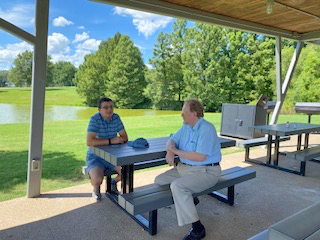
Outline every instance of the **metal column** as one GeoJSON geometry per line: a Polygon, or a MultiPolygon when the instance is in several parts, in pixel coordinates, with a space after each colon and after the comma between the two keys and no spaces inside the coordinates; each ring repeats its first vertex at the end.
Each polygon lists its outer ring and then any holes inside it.
{"type": "Polygon", "coordinates": [[[272,114],[272,118],[270,124],[274,124],[277,122],[283,102],[286,96],[288,88],[289,88],[293,73],[297,63],[303,46],[303,42],[298,42],[289,67],[283,84],[283,86],[281,82],[282,77],[281,74],[281,39],[280,37],[276,37],[276,66],[277,64],[276,71],[276,78],[277,96],[277,100],[275,108],[272,114]]]}
{"type": "Polygon", "coordinates": [[[40,195],[42,168],[42,151],[43,135],[44,113],[45,94],[46,78],[47,53],[48,25],[49,0],[36,0],[35,34],[36,40],[34,47],[32,77],[32,89],[31,112],[30,137],[29,154],[28,158],[27,197],[35,197],[40,195]]]}

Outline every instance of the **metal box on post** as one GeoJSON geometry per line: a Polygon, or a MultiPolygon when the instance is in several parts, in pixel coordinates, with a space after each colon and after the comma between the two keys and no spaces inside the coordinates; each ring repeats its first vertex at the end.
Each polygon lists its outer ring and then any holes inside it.
{"type": "Polygon", "coordinates": [[[266,125],[266,118],[267,110],[264,108],[267,103],[267,99],[265,96],[261,96],[258,101],[256,105],[236,104],[222,104],[222,117],[221,122],[220,135],[225,136],[229,136],[247,139],[262,137],[265,135],[260,133],[258,134],[248,128],[252,126],[262,125],[266,125]]]}

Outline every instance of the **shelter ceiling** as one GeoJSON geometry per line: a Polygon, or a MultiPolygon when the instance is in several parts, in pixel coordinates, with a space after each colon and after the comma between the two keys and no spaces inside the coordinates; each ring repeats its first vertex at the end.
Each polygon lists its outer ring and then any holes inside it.
{"type": "Polygon", "coordinates": [[[165,2],[203,11],[246,21],[260,24],[280,29],[302,34],[304,33],[308,33],[320,30],[320,0],[278,0],[273,2],[272,7],[272,13],[267,15],[267,1],[265,0],[219,0],[162,0],[165,2]]]}
{"type": "Polygon", "coordinates": [[[260,33],[271,36],[277,36],[289,39],[320,44],[320,0],[273,0],[271,14],[267,13],[267,0],[90,0],[133,9],[160,14],[197,21],[209,23],[241,30],[249,32],[260,33]]]}

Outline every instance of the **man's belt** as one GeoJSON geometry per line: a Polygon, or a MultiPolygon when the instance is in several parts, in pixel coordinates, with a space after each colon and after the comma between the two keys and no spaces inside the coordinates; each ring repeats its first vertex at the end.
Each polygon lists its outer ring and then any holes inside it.
{"type": "Polygon", "coordinates": [[[185,163],[181,162],[182,164],[190,166],[218,166],[221,164],[219,162],[207,164],[201,165],[192,165],[185,163]]]}

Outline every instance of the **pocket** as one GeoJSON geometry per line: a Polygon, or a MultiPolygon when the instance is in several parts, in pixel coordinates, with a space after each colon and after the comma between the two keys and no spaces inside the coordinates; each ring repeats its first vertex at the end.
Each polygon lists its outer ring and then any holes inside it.
{"type": "Polygon", "coordinates": [[[219,166],[207,166],[206,169],[207,173],[208,173],[212,174],[216,176],[220,176],[221,174],[221,167],[219,166]]]}

